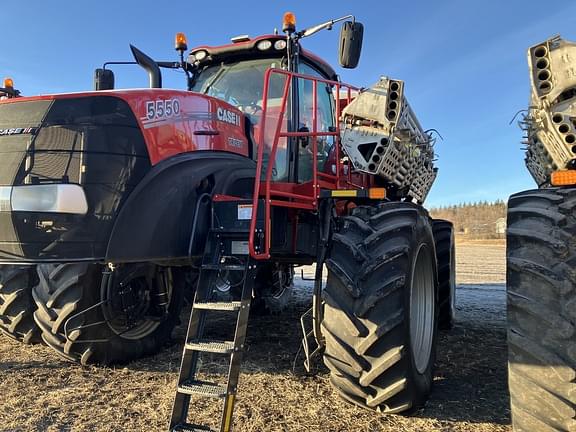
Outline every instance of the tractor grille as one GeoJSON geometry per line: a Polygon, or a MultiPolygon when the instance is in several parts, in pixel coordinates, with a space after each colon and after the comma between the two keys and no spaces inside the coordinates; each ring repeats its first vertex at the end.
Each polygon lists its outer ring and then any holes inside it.
{"type": "Polygon", "coordinates": [[[29,101],[16,100],[0,104],[0,186],[16,186],[29,184],[70,183],[82,185],[86,194],[89,210],[86,216],[65,215],[0,211],[0,261],[23,257],[29,260],[46,260],[56,258],[100,258],[104,256],[108,238],[118,211],[136,185],[151,168],[144,138],[135,117],[127,103],[116,97],[99,95],[84,97],[29,101]]]}

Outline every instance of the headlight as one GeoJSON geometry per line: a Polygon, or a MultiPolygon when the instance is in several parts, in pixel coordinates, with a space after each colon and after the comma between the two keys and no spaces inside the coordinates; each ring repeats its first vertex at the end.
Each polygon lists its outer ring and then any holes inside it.
{"type": "Polygon", "coordinates": [[[256,46],[258,50],[263,51],[270,49],[272,46],[272,42],[269,40],[263,40],[259,42],[258,42],[256,46]]]}
{"type": "Polygon", "coordinates": [[[277,50],[282,50],[286,48],[287,44],[285,40],[277,40],[274,44],[274,48],[277,50]]]}
{"type": "Polygon", "coordinates": [[[85,192],[81,186],[73,184],[48,184],[44,185],[6,186],[0,188],[0,211],[16,211],[35,212],[58,213],[85,215],[88,211],[88,206],[85,192]]]}
{"type": "Polygon", "coordinates": [[[207,57],[207,52],[205,51],[199,51],[195,53],[194,54],[195,60],[197,61],[201,61],[207,57]]]}

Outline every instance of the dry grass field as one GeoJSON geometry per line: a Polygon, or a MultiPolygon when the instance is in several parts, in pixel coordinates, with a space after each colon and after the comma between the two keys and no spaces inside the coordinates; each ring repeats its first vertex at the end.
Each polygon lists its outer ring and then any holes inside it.
{"type": "MultiPolygon", "coordinates": [[[[295,359],[300,345],[299,315],[308,308],[310,282],[298,280],[298,296],[288,313],[278,317],[254,317],[249,328],[249,346],[242,375],[236,414],[236,431],[248,432],[265,431],[293,432],[306,431],[368,431],[372,432],[403,431],[427,432],[440,431],[459,431],[482,432],[510,431],[506,375],[504,265],[504,243],[497,242],[458,242],[458,323],[454,330],[440,335],[434,391],[427,407],[410,417],[383,416],[354,407],[339,399],[328,383],[327,369],[320,364],[314,376],[303,375],[300,357],[295,359]]],[[[164,431],[170,410],[184,334],[180,327],[172,345],[158,355],[118,368],[86,368],[60,360],[45,346],[24,346],[0,335],[0,432],[30,431],[135,432],[164,431]]],[[[198,404],[192,407],[199,421],[214,421],[219,415],[217,407],[198,404]]],[[[215,359],[206,364],[210,373],[222,372],[223,364],[215,359]]]]}

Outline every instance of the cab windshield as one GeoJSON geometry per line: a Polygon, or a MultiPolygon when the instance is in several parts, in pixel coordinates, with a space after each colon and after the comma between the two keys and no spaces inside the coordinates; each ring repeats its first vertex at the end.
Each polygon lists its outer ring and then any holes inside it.
{"type": "MultiPolygon", "coordinates": [[[[215,97],[225,101],[237,107],[242,111],[248,114],[253,114],[262,109],[262,104],[264,73],[269,68],[282,68],[282,59],[257,59],[240,61],[233,63],[223,63],[209,66],[203,69],[195,80],[192,91],[215,97]]],[[[281,97],[284,83],[284,79],[275,79],[279,76],[273,76],[270,83],[269,97],[274,98],[281,97]]]]}

